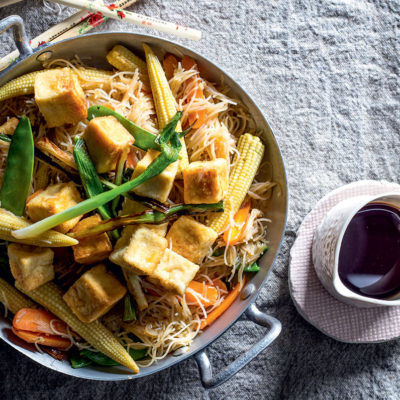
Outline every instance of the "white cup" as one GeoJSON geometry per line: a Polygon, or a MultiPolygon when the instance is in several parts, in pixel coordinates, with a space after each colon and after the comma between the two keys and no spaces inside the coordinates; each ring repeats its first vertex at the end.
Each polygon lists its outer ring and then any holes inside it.
{"type": "Polygon", "coordinates": [[[339,273],[339,256],[344,235],[350,222],[360,209],[372,202],[382,202],[390,204],[400,209],[400,192],[391,192],[375,196],[358,196],[343,201],[339,203],[330,210],[317,228],[313,238],[312,253],[313,262],[316,273],[324,287],[327,289],[330,294],[339,300],[351,305],[361,307],[388,306],[400,306],[400,295],[398,294],[386,299],[364,296],[353,291],[344,284],[340,278],[339,273]]]}

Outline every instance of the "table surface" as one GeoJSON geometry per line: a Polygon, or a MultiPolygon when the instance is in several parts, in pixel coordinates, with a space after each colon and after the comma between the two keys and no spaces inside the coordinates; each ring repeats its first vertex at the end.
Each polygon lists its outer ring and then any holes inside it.
{"type": "MultiPolygon", "coordinates": [[[[400,106],[399,50],[400,4],[398,0],[185,0],[138,0],[131,10],[201,29],[204,36],[199,43],[180,40],[186,45],[214,60],[248,90],[267,117],[275,133],[286,161],[290,190],[290,212],[284,244],[273,271],[256,304],[282,322],[283,330],[278,340],[227,383],[207,393],[201,387],[194,360],[188,360],[154,376],[131,382],[109,383],[84,381],[60,375],[36,364],[0,343],[0,391],[3,399],[134,399],[194,399],[200,398],[223,399],[399,399],[400,381],[400,341],[370,345],[350,345],[337,342],[325,336],[303,320],[296,311],[289,295],[287,274],[290,249],[301,221],[323,195],[343,184],[362,179],[383,179],[400,182],[400,106]]],[[[29,37],[33,37],[65,18],[74,10],[52,4],[45,6],[42,0],[28,0],[0,10],[0,18],[17,13],[24,19],[29,37]]],[[[207,350],[215,368],[219,369],[262,336],[262,331],[243,319],[207,350]]],[[[141,28],[109,20],[102,29],[144,32],[141,28]]],[[[10,33],[0,37],[0,56],[6,55],[12,48],[10,33]]]]}

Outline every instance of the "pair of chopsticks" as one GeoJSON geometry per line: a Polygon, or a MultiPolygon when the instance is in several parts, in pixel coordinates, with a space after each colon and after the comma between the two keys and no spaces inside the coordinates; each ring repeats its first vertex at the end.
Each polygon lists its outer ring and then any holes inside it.
{"type": "Polygon", "coordinates": [[[169,22],[156,18],[150,17],[124,10],[115,4],[105,5],[97,0],[49,0],[49,1],[70,7],[87,10],[93,12],[100,13],[106,17],[118,20],[122,20],[137,25],[158,30],[159,31],[167,33],[197,41],[201,39],[201,32],[197,30],[169,22]]]}
{"type": "MultiPolygon", "coordinates": [[[[197,30],[178,25],[158,19],[130,12],[123,9],[135,3],[138,0],[120,0],[110,5],[103,5],[97,0],[50,0],[50,1],[85,10],[74,14],[62,22],[56,25],[30,41],[31,47],[36,48],[46,43],[59,41],[87,33],[92,29],[110,18],[127,21],[134,24],[172,34],[182,37],[194,40],[200,40],[201,36],[201,32],[197,30]]],[[[18,58],[19,52],[16,50],[8,55],[0,59],[0,70],[5,68],[18,58]]],[[[8,4],[15,3],[21,0],[6,0],[8,4]]]]}

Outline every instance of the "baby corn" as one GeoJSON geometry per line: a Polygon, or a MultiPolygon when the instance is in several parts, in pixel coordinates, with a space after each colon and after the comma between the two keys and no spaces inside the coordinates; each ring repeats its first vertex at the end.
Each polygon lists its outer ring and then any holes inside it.
{"type": "Polygon", "coordinates": [[[65,322],[68,326],[91,345],[98,350],[135,373],[139,373],[139,368],[126,350],[107,328],[98,321],[90,323],[84,323],[75,316],[62,298],[62,291],[52,282],[47,283],[32,291],[25,292],[20,285],[16,282],[17,289],[21,291],[65,322]]]}
{"type": "MultiPolygon", "coordinates": [[[[33,94],[34,92],[34,84],[36,76],[44,70],[39,71],[35,71],[21,76],[8,82],[0,88],[0,102],[18,96],[33,94]]],[[[78,77],[81,84],[84,89],[89,89],[93,87],[93,85],[97,86],[101,80],[108,80],[112,76],[112,72],[108,71],[81,68],[73,71],[78,77]]]]}
{"type": "Polygon", "coordinates": [[[134,72],[137,68],[141,76],[142,80],[148,82],[148,75],[146,63],[125,47],[120,45],[115,45],[112,50],[108,53],[106,57],[109,63],[114,67],[120,71],[129,71],[134,72]]]}
{"type": "Polygon", "coordinates": [[[240,137],[238,144],[238,151],[240,155],[236,157],[230,177],[229,186],[224,201],[224,213],[212,215],[209,219],[207,225],[219,234],[225,228],[229,221],[230,217],[234,215],[239,209],[244,200],[247,193],[260,165],[264,151],[264,146],[259,138],[246,133],[240,137]]]}
{"type": "MultiPolygon", "coordinates": [[[[170,88],[162,66],[159,60],[150,47],[145,44],[143,44],[145,51],[149,78],[156,110],[159,127],[161,129],[166,126],[171,119],[177,112],[175,100],[170,88]]],[[[180,153],[179,170],[180,172],[187,168],[188,164],[188,156],[184,138],[181,138],[182,147],[180,153]]],[[[177,131],[182,132],[180,121],[177,126],[177,131]]]]}
{"type": "Polygon", "coordinates": [[[27,239],[17,239],[12,235],[12,231],[24,228],[31,224],[23,218],[19,217],[4,209],[0,208],[0,239],[8,241],[44,247],[63,247],[76,245],[78,241],[68,236],[56,231],[52,230],[47,231],[35,237],[27,239]]]}
{"type": "Polygon", "coordinates": [[[25,308],[35,308],[36,306],[32,301],[22,294],[11,285],[1,278],[0,279],[0,302],[4,304],[4,306],[14,314],[16,314],[20,309],[25,308]]]}

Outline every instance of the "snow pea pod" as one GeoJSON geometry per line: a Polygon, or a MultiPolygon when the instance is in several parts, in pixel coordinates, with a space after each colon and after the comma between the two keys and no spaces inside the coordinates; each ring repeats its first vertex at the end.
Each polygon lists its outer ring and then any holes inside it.
{"type": "Polygon", "coordinates": [[[22,216],[24,212],[26,200],[30,191],[32,181],[34,161],[34,147],[33,136],[30,121],[28,117],[22,116],[11,139],[3,180],[0,191],[0,197],[1,207],[9,211],[18,216],[22,216]]]}

